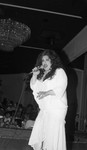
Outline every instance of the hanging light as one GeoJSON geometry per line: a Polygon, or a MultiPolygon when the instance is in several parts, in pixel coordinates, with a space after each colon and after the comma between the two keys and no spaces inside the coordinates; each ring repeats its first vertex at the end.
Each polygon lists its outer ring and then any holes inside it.
{"type": "Polygon", "coordinates": [[[30,28],[26,25],[22,23],[12,20],[10,18],[8,19],[0,19],[0,50],[9,51],[13,51],[15,47],[19,46],[23,43],[29,38],[30,38],[31,32],[30,28]]]}

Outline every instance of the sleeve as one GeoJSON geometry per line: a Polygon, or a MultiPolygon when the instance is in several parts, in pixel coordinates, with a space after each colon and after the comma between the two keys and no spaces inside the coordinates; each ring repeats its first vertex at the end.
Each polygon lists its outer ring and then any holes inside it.
{"type": "Polygon", "coordinates": [[[37,91],[35,89],[35,85],[37,84],[32,84],[31,79],[30,82],[30,87],[32,91],[33,97],[34,95],[35,101],[37,99],[37,95],[35,91],[37,91]]]}
{"type": "MultiPolygon", "coordinates": [[[[34,91],[36,85],[36,82],[33,85],[31,81],[32,78],[30,80],[30,87],[32,91],[34,91]]],[[[37,81],[37,80],[36,81],[37,81]]]]}
{"type": "Polygon", "coordinates": [[[54,93],[55,93],[58,98],[58,99],[62,98],[62,97],[66,91],[67,85],[67,76],[64,70],[62,69],[57,69],[56,72],[55,76],[53,80],[54,80],[53,83],[54,83],[53,88],[54,93]]]}
{"type": "Polygon", "coordinates": [[[30,82],[30,87],[32,91],[34,87],[35,86],[31,83],[31,79],[30,82]]]}

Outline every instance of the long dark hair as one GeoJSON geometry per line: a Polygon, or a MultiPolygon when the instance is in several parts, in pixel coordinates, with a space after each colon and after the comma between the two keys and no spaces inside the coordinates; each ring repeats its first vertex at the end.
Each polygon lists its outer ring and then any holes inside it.
{"type": "MultiPolygon", "coordinates": [[[[36,66],[41,66],[42,64],[42,57],[46,55],[50,58],[52,66],[51,64],[51,71],[45,76],[44,80],[48,78],[50,78],[51,79],[55,73],[56,69],[59,68],[63,68],[64,69],[63,63],[62,62],[60,58],[57,53],[53,50],[45,50],[41,53],[40,53],[37,59],[35,67],[36,66]]],[[[43,71],[40,71],[40,74],[36,77],[39,79],[41,79],[43,75],[43,71]]]]}

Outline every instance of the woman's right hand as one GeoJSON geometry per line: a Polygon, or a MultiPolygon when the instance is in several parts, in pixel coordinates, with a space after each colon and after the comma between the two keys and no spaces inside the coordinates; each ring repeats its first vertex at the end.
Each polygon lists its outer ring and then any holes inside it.
{"type": "Polygon", "coordinates": [[[36,68],[32,69],[32,78],[31,78],[30,82],[31,88],[33,84],[34,85],[37,79],[37,75],[41,72],[40,71],[38,67],[34,67],[36,68]]]}
{"type": "Polygon", "coordinates": [[[40,72],[39,68],[38,67],[34,67],[36,68],[32,69],[32,72],[34,76],[37,76],[40,72]]]}

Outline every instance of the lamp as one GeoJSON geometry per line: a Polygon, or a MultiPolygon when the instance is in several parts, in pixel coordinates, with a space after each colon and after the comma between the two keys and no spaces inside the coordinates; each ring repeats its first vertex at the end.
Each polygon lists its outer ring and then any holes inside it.
{"type": "Polygon", "coordinates": [[[15,21],[14,21],[9,18],[10,19],[0,19],[0,50],[9,51],[13,51],[15,47],[19,46],[29,38],[30,38],[31,32],[30,28],[26,25],[22,23],[15,21]]]}

